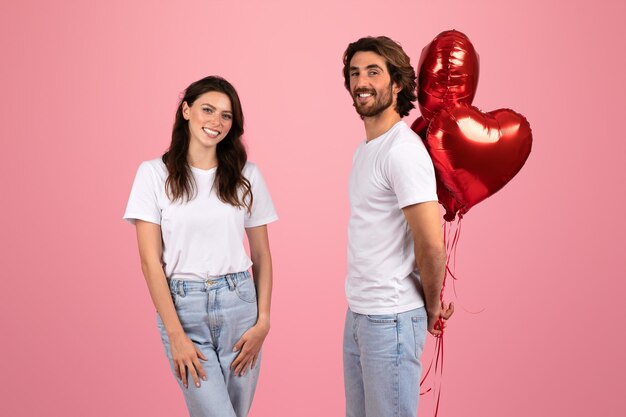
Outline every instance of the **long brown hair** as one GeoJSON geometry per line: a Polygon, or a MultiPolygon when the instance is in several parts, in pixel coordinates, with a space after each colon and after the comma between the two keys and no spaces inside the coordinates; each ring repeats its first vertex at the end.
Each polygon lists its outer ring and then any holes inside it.
{"type": "Polygon", "coordinates": [[[216,150],[218,162],[214,185],[219,199],[224,202],[240,208],[244,207],[250,212],[253,199],[250,182],[243,175],[242,171],[247,160],[247,154],[241,138],[244,131],[244,119],[240,100],[234,87],[226,80],[218,76],[208,76],[189,85],[186,90],[178,106],[172,131],[172,138],[169,150],[161,157],[169,173],[166,183],[166,192],[171,201],[189,201],[196,197],[197,187],[188,162],[189,134],[188,121],[184,119],[182,110],[184,101],[190,107],[198,97],[210,91],[220,92],[228,96],[231,103],[233,119],[229,133],[218,144],[216,150]]]}
{"type": "Polygon", "coordinates": [[[366,51],[373,52],[381,56],[386,60],[387,68],[392,81],[402,89],[398,94],[395,110],[403,117],[408,115],[411,109],[415,108],[413,102],[417,100],[416,89],[416,76],[414,68],[410,65],[410,59],[399,44],[386,36],[380,36],[378,37],[365,37],[349,44],[343,56],[343,66],[344,84],[346,88],[350,93],[350,78],[349,74],[350,62],[352,58],[357,52],[366,51]]]}

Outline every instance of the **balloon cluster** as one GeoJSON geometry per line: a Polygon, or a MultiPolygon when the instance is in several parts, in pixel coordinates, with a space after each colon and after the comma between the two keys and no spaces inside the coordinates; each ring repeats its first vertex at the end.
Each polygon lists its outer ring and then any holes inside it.
{"type": "Polygon", "coordinates": [[[436,170],[438,199],[446,210],[445,221],[453,221],[458,212],[459,219],[473,206],[502,188],[522,167],[530,154],[532,139],[530,126],[525,117],[509,109],[500,109],[486,113],[471,105],[475,95],[478,82],[479,66],[478,56],[468,37],[461,32],[450,30],[441,33],[423,49],[418,66],[418,102],[422,116],[415,121],[411,127],[424,140],[436,170]]]}

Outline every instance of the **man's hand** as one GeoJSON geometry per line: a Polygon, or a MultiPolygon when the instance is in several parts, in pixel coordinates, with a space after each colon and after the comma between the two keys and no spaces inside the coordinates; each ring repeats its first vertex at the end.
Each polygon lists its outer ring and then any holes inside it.
{"type": "Polygon", "coordinates": [[[444,330],[447,324],[447,320],[451,317],[454,312],[454,306],[452,302],[451,302],[446,306],[444,302],[442,301],[438,309],[428,313],[428,332],[437,338],[444,334],[444,330]]]}

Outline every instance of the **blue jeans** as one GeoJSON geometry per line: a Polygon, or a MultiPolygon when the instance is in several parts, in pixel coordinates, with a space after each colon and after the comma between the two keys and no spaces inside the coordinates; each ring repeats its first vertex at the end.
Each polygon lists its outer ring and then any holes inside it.
{"type": "MultiPolygon", "coordinates": [[[[196,387],[189,376],[190,382],[186,389],[178,379],[191,417],[246,417],[250,408],[259,376],[260,354],[253,370],[248,369],[244,376],[237,376],[229,367],[239,352],[233,352],[233,347],[246,330],[256,324],[257,316],[256,289],[248,271],[245,271],[202,282],[170,280],[170,288],[177,313],[185,333],[206,357],[207,361],[200,361],[206,373],[207,381],[200,380],[200,387],[196,387]]],[[[163,344],[173,372],[174,370],[169,341],[164,325],[157,313],[157,321],[163,344]]]]}
{"type": "Polygon", "coordinates": [[[417,413],[421,367],[420,359],[424,344],[427,325],[427,316],[424,307],[398,314],[382,315],[365,315],[355,313],[348,309],[345,323],[343,349],[344,378],[346,401],[346,417],[415,417],[417,413]]]}

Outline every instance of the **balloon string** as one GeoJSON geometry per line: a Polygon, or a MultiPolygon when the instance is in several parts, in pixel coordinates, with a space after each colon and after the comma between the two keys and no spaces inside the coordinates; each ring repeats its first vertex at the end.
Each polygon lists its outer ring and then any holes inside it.
{"type": "MultiPolygon", "coordinates": [[[[438,353],[439,351],[438,346],[439,340],[437,337],[435,344],[434,350],[435,354],[431,357],[431,360],[429,365],[420,382],[420,387],[424,384],[428,377],[432,369],[436,359],[438,359],[438,353]]],[[[429,387],[426,391],[420,392],[420,395],[423,395],[429,392],[433,389],[433,387],[429,387]]]]}
{"type": "MultiPolygon", "coordinates": [[[[432,386],[425,391],[420,393],[420,395],[426,394],[432,390],[436,393],[436,400],[435,404],[434,417],[438,416],[442,388],[444,357],[444,341],[443,324],[440,319],[439,324],[442,331],[440,336],[436,338],[435,347],[435,353],[419,385],[422,386],[433,369],[433,381],[432,386]]],[[[443,224],[444,245],[446,249],[446,259],[442,289],[440,293],[440,301],[443,301],[447,276],[450,275],[453,279],[453,284],[457,278],[454,272],[456,268],[456,250],[460,236],[460,231],[461,219],[459,218],[455,227],[447,222],[443,224]]]]}
{"type": "MultiPolygon", "coordinates": [[[[450,263],[452,260],[452,266],[455,270],[456,249],[459,237],[460,229],[460,217],[455,228],[452,227],[452,223],[449,228],[446,222],[444,225],[444,245],[446,248],[446,259],[442,289],[440,293],[440,301],[443,302],[445,287],[448,274],[453,278],[453,285],[456,278],[453,272],[450,268],[450,263]],[[453,229],[455,229],[453,238],[449,239],[453,229]]],[[[433,386],[437,396],[435,404],[434,417],[438,416],[439,407],[441,398],[443,374],[444,354],[444,333],[443,322],[439,318],[439,325],[442,332],[435,342],[435,356],[434,379],[433,386]]]]}
{"type": "MultiPolygon", "coordinates": [[[[435,408],[434,417],[437,417],[438,413],[441,396],[441,382],[443,375],[444,349],[443,348],[444,344],[443,324],[440,319],[439,325],[442,330],[442,334],[436,338],[434,353],[429,365],[420,382],[421,388],[427,380],[432,370],[433,372],[433,385],[424,391],[420,392],[420,396],[426,394],[432,391],[436,392],[437,396],[435,408]]],[[[442,289],[440,293],[440,301],[443,301],[446,280],[448,273],[456,281],[456,277],[450,267],[451,258],[455,258],[456,248],[459,237],[459,231],[458,224],[451,239],[451,235],[454,228],[445,221],[443,225],[444,244],[446,251],[446,259],[442,289]]],[[[452,267],[455,268],[455,263],[453,259],[452,267]]]]}
{"type": "Polygon", "coordinates": [[[462,224],[462,218],[459,217],[454,235],[454,236],[450,242],[450,232],[447,237],[448,241],[447,250],[448,261],[446,264],[446,271],[453,279],[452,284],[454,296],[457,301],[457,305],[461,307],[466,312],[470,314],[478,314],[484,311],[485,307],[478,310],[471,310],[465,307],[465,306],[461,301],[456,288],[456,282],[459,278],[456,273],[456,261],[458,245],[461,236],[462,224]]]}
{"type": "Polygon", "coordinates": [[[444,278],[440,295],[440,299],[442,302],[446,283],[447,276],[450,275],[455,281],[457,278],[455,274],[456,264],[456,250],[460,236],[461,226],[461,218],[457,222],[453,237],[450,237],[453,229],[452,225],[448,226],[447,221],[444,225],[444,245],[446,249],[446,258],[444,278]],[[452,268],[450,267],[452,262],[452,268]]]}
{"type": "MultiPolygon", "coordinates": [[[[435,356],[433,356],[429,365],[420,382],[420,387],[423,385],[431,370],[434,360],[435,356]]],[[[431,391],[432,387],[431,387],[426,390],[427,391],[420,392],[420,395],[423,395],[431,391]]],[[[436,352],[436,348],[435,346],[435,350],[436,352]]]]}
{"type": "Polygon", "coordinates": [[[443,372],[444,356],[444,336],[443,334],[436,338],[435,347],[435,354],[432,359],[428,369],[420,383],[421,386],[430,372],[434,363],[434,371],[433,376],[434,380],[432,386],[425,391],[420,393],[421,396],[433,390],[437,395],[435,406],[434,417],[437,417],[440,403],[443,372]],[[439,374],[439,378],[437,379],[437,374],[439,374]]]}
{"type": "MultiPolygon", "coordinates": [[[[431,358],[430,364],[429,365],[420,382],[420,387],[422,387],[427,379],[433,367],[435,360],[438,356],[438,339],[437,339],[435,344],[435,348],[434,349],[435,353],[431,358]]],[[[420,392],[420,395],[423,395],[429,392],[434,388],[431,386],[425,391],[420,392]]]]}
{"type": "MultiPolygon", "coordinates": [[[[462,222],[460,218],[457,222],[455,231],[454,236],[451,241],[448,234],[447,241],[446,250],[447,254],[447,258],[446,267],[451,276],[455,279],[456,278],[453,272],[456,270],[456,252],[458,244],[460,238],[461,228],[462,222]],[[452,262],[452,269],[450,269],[450,262],[452,262]]],[[[450,233],[452,229],[452,225],[450,231],[450,233]]]]}
{"type": "Polygon", "coordinates": [[[439,409],[442,387],[443,372],[444,354],[444,336],[443,331],[438,340],[438,346],[437,355],[438,359],[435,366],[435,375],[437,372],[437,364],[440,357],[441,361],[441,367],[439,373],[440,376],[439,385],[437,389],[438,392],[437,397],[434,415],[434,417],[437,417],[439,409]]]}

